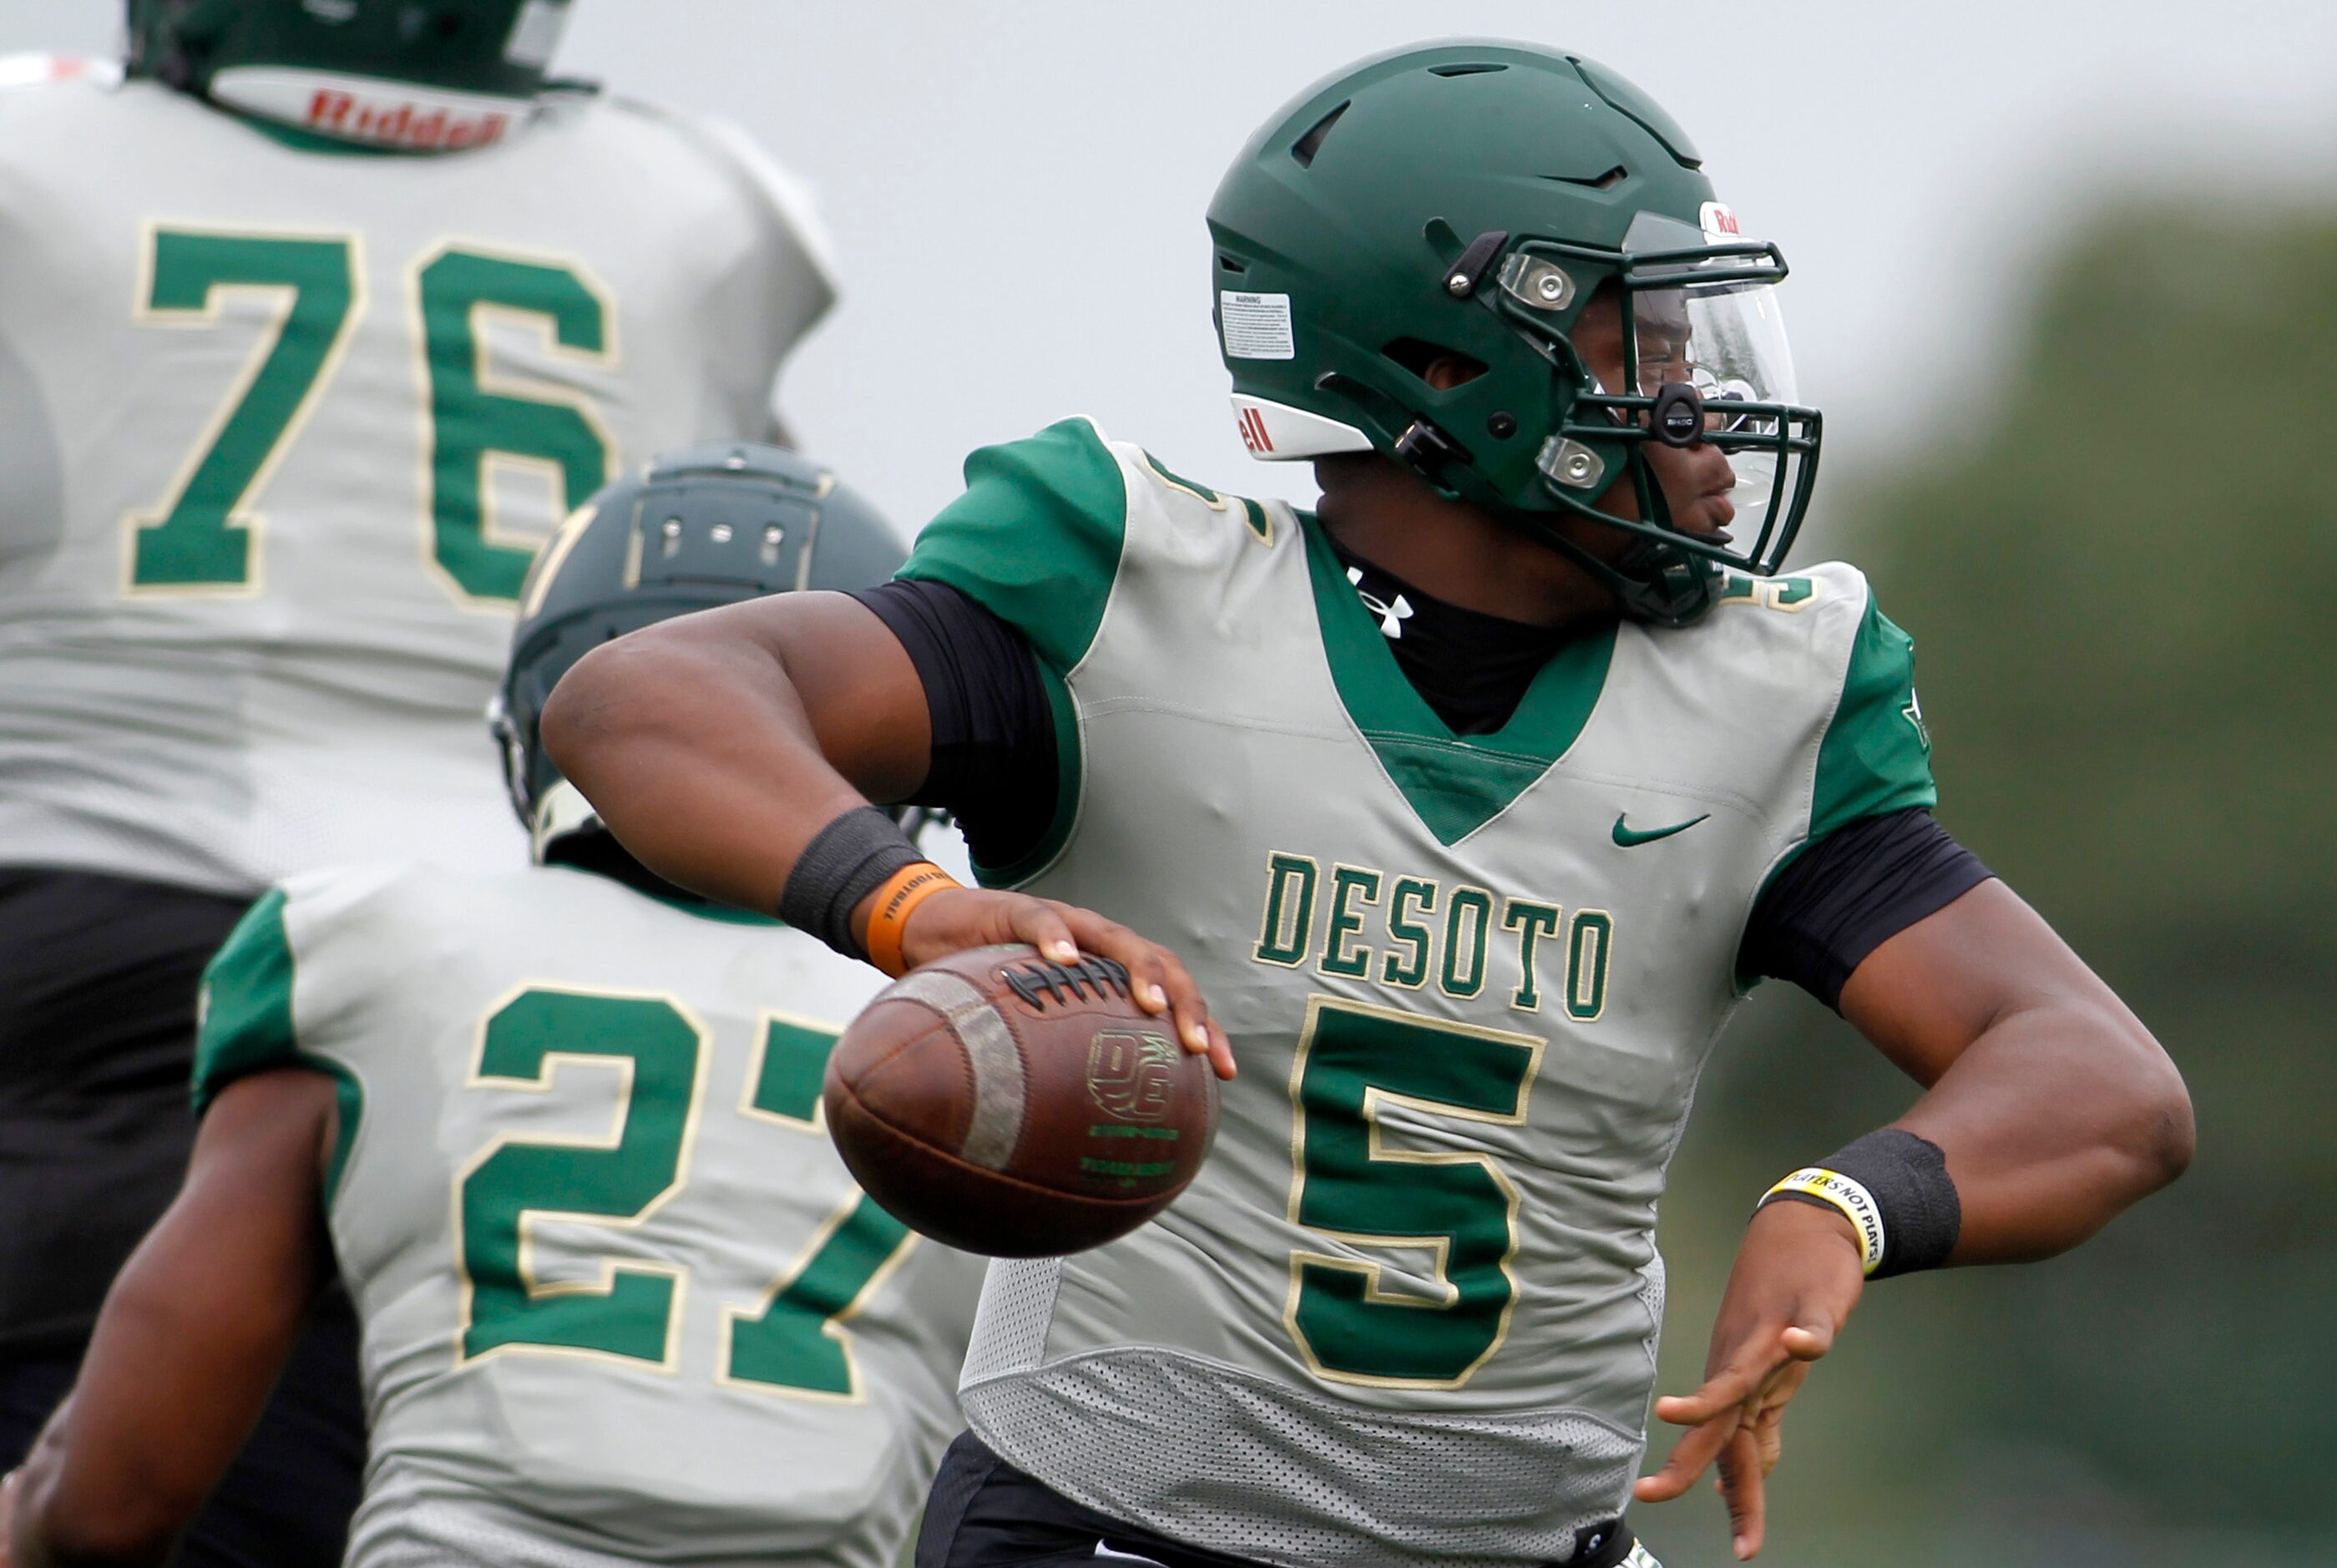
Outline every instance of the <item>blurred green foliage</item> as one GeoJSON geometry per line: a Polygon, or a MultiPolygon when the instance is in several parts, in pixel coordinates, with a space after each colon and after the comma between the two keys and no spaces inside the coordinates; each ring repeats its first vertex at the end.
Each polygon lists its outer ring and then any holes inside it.
{"type": "MultiPolygon", "coordinates": [[[[2337,1098],[2337,815],[2330,808],[2337,765],[2336,639],[2326,597],[2337,581],[2337,214],[2156,206],[2103,215],[2052,266],[2024,320],[1974,324],[1975,331],[2016,337],[2004,376],[1935,420],[1941,444],[1857,487],[1850,548],[1875,580],[1883,607],[1913,633],[1945,823],[2057,926],[2155,1031],[2186,1073],[2199,1114],[2199,1156],[2189,1175],[2076,1253],[2042,1265],[1931,1276],[1877,1286],[1790,1417],[1766,1563],[1786,1565],[2337,1563],[2337,1492],[2322,1477],[2337,1443],[2337,1156],[2325,1128],[2337,1098]]],[[[1897,1114],[1915,1093],[1829,1013],[1767,986],[1715,1060],[1665,1213],[1673,1278],[1663,1387],[1694,1385],[1712,1311],[1749,1200],[1779,1172],[1897,1114]]],[[[1709,1499],[1634,1512],[1652,1548],[1675,1568],[1730,1562],[1719,1506],[1709,1499]]]]}

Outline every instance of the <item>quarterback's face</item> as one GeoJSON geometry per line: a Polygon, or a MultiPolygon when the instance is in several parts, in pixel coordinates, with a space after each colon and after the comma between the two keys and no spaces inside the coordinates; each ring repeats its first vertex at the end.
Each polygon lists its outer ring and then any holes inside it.
{"type": "MultiPolygon", "coordinates": [[[[1611,281],[1597,290],[1569,334],[1573,348],[1602,387],[1652,395],[1667,381],[1689,381],[1686,310],[1667,311],[1663,293],[1645,293],[1635,303],[1638,387],[1627,389],[1620,291],[1611,281]]],[[[1728,495],[1737,479],[1724,452],[1702,443],[1684,449],[1648,440],[1638,448],[1661,488],[1674,526],[1683,532],[1724,539],[1736,511],[1728,495]]],[[[1596,504],[1599,509],[1617,517],[1638,520],[1638,497],[1629,483],[1612,484],[1596,504]]],[[[1625,542],[1616,534],[1617,548],[1625,542]]]]}

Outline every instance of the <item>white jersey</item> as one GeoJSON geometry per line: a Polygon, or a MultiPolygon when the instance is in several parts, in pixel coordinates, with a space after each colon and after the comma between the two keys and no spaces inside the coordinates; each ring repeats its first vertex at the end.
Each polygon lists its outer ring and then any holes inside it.
{"type": "Polygon", "coordinates": [[[1838,564],[1777,579],[1729,576],[1708,619],[1683,631],[1625,624],[1585,633],[1550,660],[1500,732],[1455,736],[1412,688],[1315,521],[1285,505],[1216,495],[1073,420],[968,463],[969,492],[923,533],[904,574],[953,584],[1022,631],[1076,716],[1051,839],[989,877],[1103,912],[1185,958],[1240,1060],[1208,1166],[1163,1217],[1119,1241],[1066,1259],[993,1262],[961,1392],[971,1428],[1000,1455],[1080,1503],[1198,1547],[1297,1568],[1423,1563],[1520,1568],[1569,1557],[1579,1531],[1621,1514],[1643,1450],[1663,1293],[1656,1208],[1704,1059],[1743,991],[1733,964],[1759,892],[1779,866],[1845,821],[1933,799],[1905,637],[1879,614],[1862,574],[1838,564]]]}
{"type": "Polygon", "coordinates": [[[540,867],[491,875],[413,867],[312,873],[268,894],[246,917],[207,974],[197,1102],[249,1072],[295,1065],[333,1075],[342,1108],[326,1200],[333,1246],[359,1317],[371,1457],[348,1554],[352,1568],[575,1568],[615,1559],[723,1566],[787,1562],[890,1568],[958,1416],[953,1392],[981,1279],[979,1261],[916,1239],[857,1191],[825,1135],[818,1093],[834,1034],[882,982],[875,973],[777,924],[669,904],[583,872],[540,867]]]}
{"type": "Polygon", "coordinates": [[[737,138],[627,101],[560,93],[495,144],[437,155],[381,154],[228,114],[154,83],[86,77],[0,88],[0,864],[70,866],[233,893],[316,866],[391,855],[473,865],[524,853],[486,756],[480,717],[507,654],[514,597],[533,549],[561,516],[621,468],[680,442],[768,436],[773,380],[784,355],[833,299],[821,240],[785,181],[737,138]]]}

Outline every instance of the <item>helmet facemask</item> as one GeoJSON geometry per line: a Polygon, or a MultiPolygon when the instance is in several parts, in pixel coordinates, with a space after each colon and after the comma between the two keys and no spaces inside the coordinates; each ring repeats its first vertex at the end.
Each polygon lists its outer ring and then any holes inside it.
{"type": "Polygon", "coordinates": [[[1576,387],[1536,457],[1544,492],[1563,510],[1630,534],[1639,545],[1603,566],[1620,574],[1633,612],[1671,623],[1694,618],[1710,594],[1711,570],[1684,570],[1702,563],[1766,575],[1779,569],[1796,535],[1814,487],[1822,427],[1819,411],[1799,403],[1775,288],[1786,270],[1775,245],[1732,240],[1711,243],[1696,228],[1646,211],[1634,220],[1621,253],[1529,238],[1511,248],[1480,295],[1576,387]],[[1683,452],[1706,446],[1726,457],[1736,483],[1726,494],[1735,514],[1725,531],[1681,523],[1655,468],[1667,448],[1683,452]],[[1611,300],[1616,352],[1594,364],[1579,345],[1595,300],[1611,300]],[[1636,518],[1599,507],[1616,485],[1628,485],[1636,518]]]}

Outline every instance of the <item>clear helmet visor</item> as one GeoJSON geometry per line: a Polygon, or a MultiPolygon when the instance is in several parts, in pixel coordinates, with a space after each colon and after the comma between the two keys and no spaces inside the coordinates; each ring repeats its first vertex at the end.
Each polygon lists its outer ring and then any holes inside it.
{"type": "Polygon", "coordinates": [[[1816,415],[1802,406],[1775,286],[1783,270],[1769,249],[1653,214],[1641,214],[1626,240],[1619,304],[1628,329],[1615,333],[1622,365],[1590,366],[1602,392],[1617,384],[1623,396],[1606,399],[1611,418],[1643,431],[1640,451],[1650,480],[1661,486],[1666,507],[1699,538],[1718,526],[1722,547],[1708,553],[1764,570],[1775,570],[1814,479],[1816,415]],[[1671,389],[1683,387],[1697,394],[1691,404],[1671,389]],[[1706,497],[1723,492],[1727,505],[1716,508],[1706,497]]]}
{"type": "MultiPolygon", "coordinates": [[[[1664,383],[1695,386],[1707,402],[1798,404],[1797,387],[1776,289],[1779,270],[1734,233],[1710,234],[1659,214],[1641,213],[1634,221],[1623,245],[1638,363],[1637,391],[1651,397],[1664,383]]],[[[1723,409],[1713,428],[1737,422],[1723,409]]]]}
{"type": "Polygon", "coordinates": [[[1793,363],[1774,284],[1740,284],[1634,290],[1638,391],[1651,397],[1667,382],[1694,386],[1716,416],[1713,428],[1730,427],[1741,418],[1727,412],[1729,403],[1795,404],[1798,398],[1793,363]]]}
{"type": "Polygon", "coordinates": [[[1742,282],[1633,290],[1631,296],[1637,348],[1637,392],[1652,400],[1669,384],[1686,384],[1701,398],[1706,443],[1723,453],[1736,480],[1728,496],[1737,516],[1729,532],[1739,540],[1757,534],[1769,507],[1791,489],[1777,483],[1793,460],[1792,444],[1779,439],[1800,399],[1775,284],[1742,282]]]}

